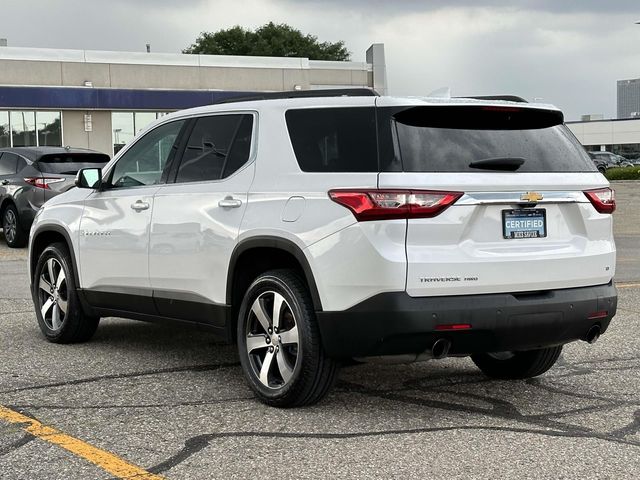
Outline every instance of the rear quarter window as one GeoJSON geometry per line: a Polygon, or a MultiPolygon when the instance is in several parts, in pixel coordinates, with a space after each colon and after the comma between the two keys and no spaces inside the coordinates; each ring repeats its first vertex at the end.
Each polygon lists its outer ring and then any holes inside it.
{"type": "Polygon", "coordinates": [[[348,108],[317,108],[288,110],[285,115],[289,135],[300,169],[306,172],[378,172],[376,140],[376,128],[375,109],[371,107],[350,107],[348,108]]]}
{"type": "Polygon", "coordinates": [[[17,173],[17,163],[18,157],[11,153],[6,152],[4,153],[0,152],[0,175],[12,175],[17,173]]]}

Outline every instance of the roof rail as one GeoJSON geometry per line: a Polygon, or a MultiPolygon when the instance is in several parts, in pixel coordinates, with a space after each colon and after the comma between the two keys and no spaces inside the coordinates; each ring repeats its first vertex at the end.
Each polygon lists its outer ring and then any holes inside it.
{"type": "Polygon", "coordinates": [[[513,95],[488,95],[486,96],[472,96],[454,97],[457,98],[465,98],[481,100],[489,100],[506,101],[522,103],[529,103],[527,100],[521,97],[513,95]]]}
{"type": "Polygon", "coordinates": [[[361,97],[380,96],[373,88],[342,88],[340,89],[304,90],[300,90],[276,92],[258,92],[254,94],[234,97],[229,98],[212,103],[214,104],[222,104],[249,101],[276,99],[305,98],[330,97],[361,97]]]}

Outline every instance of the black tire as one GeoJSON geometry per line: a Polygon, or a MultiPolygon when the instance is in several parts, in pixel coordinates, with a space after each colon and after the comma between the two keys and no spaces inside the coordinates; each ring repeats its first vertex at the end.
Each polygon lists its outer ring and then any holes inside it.
{"type": "Polygon", "coordinates": [[[509,358],[496,358],[498,354],[489,354],[485,353],[472,355],[472,360],[480,369],[484,374],[492,378],[503,379],[522,379],[531,378],[542,374],[549,370],[555,363],[559,357],[562,351],[562,346],[552,347],[534,350],[518,352],[513,352],[509,358]]]}
{"type": "Polygon", "coordinates": [[[237,341],[241,364],[248,384],[261,402],[276,407],[296,407],[314,404],[323,398],[334,383],[338,370],[337,362],[327,357],[323,350],[312,301],[306,284],[291,270],[272,270],[261,275],[249,286],[240,308],[237,329],[237,341]],[[263,321],[272,326],[277,295],[284,300],[277,316],[280,329],[270,333],[255,313],[254,304],[263,307],[263,321]],[[266,343],[249,352],[247,344],[250,339],[266,343]],[[285,370],[291,376],[286,380],[281,365],[287,365],[285,370]],[[260,380],[262,372],[266,370],[266,383],[260,380]],[[287,344],[287,340],[295,337],[298,343],[287,344]],[[267,355],[271,355],[271,360],[264,367],[267,355]],[[297,328],[296,335],[292,337],[293,325],[297,328]]]}
{"type": "Polygon", "coordinates": [[[598,171],[604,175],[606,172],[606,168],[602,167],[600,167],[599,166],[598,171]]]}
{"type": "Polygon", "coordinates": [[[87,341],[94,335],[99,323],[100,318],[85,315],[79,300],[76,289],[77,284],[74,275],[73,265],[66,245],[62,243],[54,243],[46,248],[39,257],[32,281],[32,295],[39,327],[44,335],[50,342],[63,344],[68,343],[77,343],[87,341]],[[43,316],[43,308],[46,304],[48,306],[43,316]],[[57,308],[58,315],[54,316],[57,308]],[[61,280],[61,271],[64,276],[61,280]]]}
{"type": "Polygon", "coordinates": [[[9,204],[2,210],[2,222],[1,222],[4,233],[5,241],[10,248],[20,248],[26,246],[28,239],[28,234],[23,229],[20,222],[18,212],[16,208],[13,204],[9,204]]]}

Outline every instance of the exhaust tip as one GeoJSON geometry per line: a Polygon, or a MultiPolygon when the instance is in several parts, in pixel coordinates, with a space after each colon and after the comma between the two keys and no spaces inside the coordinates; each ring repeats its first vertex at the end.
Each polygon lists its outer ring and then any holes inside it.
{"type": "Polygon", "coordinates": [[[448,354],[449,350],[451,346],[451,341],[444,339],[437,339],[434,343],[431,349],[432,357],[435,359],[440,359],[445,358],[448,354]]]}
{"type": "Polygon", "coordinates": [[[596,324],[595,323],[588,331],[586,335],[584,340],[588,343],[591,344],[595,343],[599,338],[601,334],[601,329],[600,325],[596,324]]]}

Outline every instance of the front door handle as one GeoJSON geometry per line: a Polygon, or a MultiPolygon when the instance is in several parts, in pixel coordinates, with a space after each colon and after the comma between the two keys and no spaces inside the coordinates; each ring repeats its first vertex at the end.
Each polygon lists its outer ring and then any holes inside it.
{"type": "Polygon", "coordinates": [[[150,206],[148,202],[144,202],[138,199],[135,203],[131,204],[131,208],[136,211],[148,210],[149,206],[150,206]]]}
{"type": "Polygon", "coordinates": [[[237,208],[241,206],[243,202],[239,199],[235,199],[230,196],[228,196],[218,202],[219,207],[226,208],[237,208]]]}

